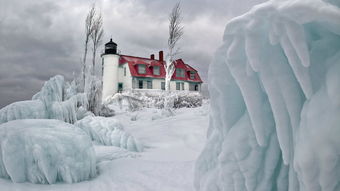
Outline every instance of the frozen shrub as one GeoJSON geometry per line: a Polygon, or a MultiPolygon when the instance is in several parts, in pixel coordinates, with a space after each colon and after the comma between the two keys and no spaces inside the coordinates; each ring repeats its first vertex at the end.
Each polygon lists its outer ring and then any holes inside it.
{"type": "Polygon", "coordinates": [[[108,106],[107,104],[103,104],[99,112],[99,116],[107,117],[111,117],[115,115],[115,111],[109,107],[108,106]]]}
{"type": "Polygon", "coordinates": [[[196,92],[182,91],[173,91],[168,94],[164,91],[160,90],[133,90],[135,91],[124,92],[122,95],[137,99],[139,100],[138,103],[139,104],[141,103],[143,107],[153,108],[157,108],[161,109],[164,108],[165,95],[166,97],[167,95],[169,102],[171,108],[194,107],[198,107],[202,105],[202,99],[203,99],[200,93],[196,92]]]}
{"type": "Polygon", "coordinates": [[[174,108],[181,108],[185,107],[190,108],[202,106],[202,96],[198,95],[188,94],[184,94],[186,95],[178,95],[174,100],[174,108]]]}

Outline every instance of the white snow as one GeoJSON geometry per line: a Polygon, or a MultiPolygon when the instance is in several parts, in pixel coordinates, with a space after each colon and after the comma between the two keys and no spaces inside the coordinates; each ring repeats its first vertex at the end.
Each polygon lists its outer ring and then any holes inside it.
{"type": "Polygon", "coordinates": [[[51,184],[58,182],[74,183],[90,179],[96,176],[96,161],[94,148],[90,139],[82,130],[70,124],[58,120],[36,119],[28,119],[24,120],[15,120],[0,125],[0,178],[9,178],[14,182],[18,183],[27,181],[32,183],[51,184]]]}
{"type": "Polygon", "coordinates": [[[143,151],[143,145],[136,140],[133,136],[124,131],[124,127],[118,120],[113,118],[97,117],[88,116],[83,119],[76,122],[75,125],[79,127],[85,131],[91,138],[93,140],[101,144],[109,146],[115,146],[127,149],[126,150],[139,152],[143,151]]]}
{"type": "Polygon", "coordinates": [[[255,7],[247,13],[230,21],[226,27],[222,45],[217,51],[209,71],[209,87],[211,102],[210,120],[207,143],[196,164],[195,183],[196,189],[202,191],[228,190],[249,191],[257,190],[332,191],[340,190],[340,143],[339,139],[340,133],[340,87],[340,14],[340,1],[302,0],[272,0],[255,7]]]}
{"type": "MultiPolygon", "coordinates": [[[[126,132],[130,133],[137,139],[144,144],[144,152],[130,152],[125,149],[112,146],[94,145],[97,161],[97,169],[98,175],[94,179],[73,184],[57,184],[49,185],[26,183],[15,184],[8,180],[0,178],[0,190],[9,191],[13,190],[20,191],[35,191],[39,190],[60,191],[94,191],[98,190],[105,191],[119,190],[124,191],[194,191],[193,182],[194,162],[200,153],[205,142],[206,129],[208,125],[208,105],[204,103],[204,106],[196,108],[183,108],[175,110],[175,116],[166,118],[162,117],[155,119],[152,117],[160,115],[161,110],[153,108],[145,108],[141,110],[133,112],[126,112],[122,111],[110,119],[120,120],[126,132]],[[135,121],[130,120],[132,116],[137,116],[135,121]]],[[[102,123],[112,123],[104,120],[102,123]]]]}

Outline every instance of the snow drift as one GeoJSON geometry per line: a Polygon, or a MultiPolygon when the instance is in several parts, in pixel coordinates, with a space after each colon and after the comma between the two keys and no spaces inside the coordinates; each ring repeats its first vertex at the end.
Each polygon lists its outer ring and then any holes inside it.
{"type": "Polygon", "coordinates": [[[45,83],[40,92],[33,96],[32,100],[28,101],[22,101],[13,103],[5,107],[0,110],[0,124],[9,121],[19,119],[58,119],[70,123],[74,123],[77,119],[77,114],[79,106],[87,107],[87,100],[85,94],[76,94],[76,88],[74,83],[69,84],[65,81],[63,76],[57,75],[45,83]]]}
{"type": "Polygon", "coordinates": [[[195,186],[197,190],[236,190],[240,191],[265,190],[299,190],[303,191],[340,190],[340,138],[340,67],[340,1],[300,0],[272,0],[255,7],[247,13],[230,21],[226,27],[222,45],[218,50],[209,71],[209,88],[211,100],[211,110],[207,144],[196,164],[195,186]]]}
{"type": "Polygon", "coordinates": [[[9,178],[14,182],[23,182],[28,181],[33,183],[52,184],[58,182],[72,183],[90,179],[96,175],[96,158],[93,146],[89,137],[82,130],[75,126],[58,120],[42,119],[28,119],[24,120],[17,120],[8,122],[0,125],[0,178],[9,178]]]}
{"type": "Polygon", "coordinates": [[[143,151],[143,147],[141,143],[140,143],[131,135],[124,131],[124,128],[121,123],[117,120],[113,118],[95,117],[90,116],[76,122],[75,125],[79,127],[85,131],[89,135],[93,141],[97,142],[97,143],[109,146],[115,146],[123,148],[132,151],[140,152],[143,151]]]}

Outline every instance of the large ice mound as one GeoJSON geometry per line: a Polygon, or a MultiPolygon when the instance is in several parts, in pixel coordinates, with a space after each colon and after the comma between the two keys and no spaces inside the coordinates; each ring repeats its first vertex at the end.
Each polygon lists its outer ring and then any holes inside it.
{"type": "Polygon", "coordinates": [[[323,1],[319,0],[272,0],[255,7],[247,13],[230,21],[226,27],[222,45],[216,53],[214,62],[210,65],[209,76],[209,88],[211,100],[210,121],[207,144],[196,164],[195,186],[197,190],[216,191],[226,190],[231,191],[275,190],[290,191],[340,191],[340,75],[340,15],[340,0],[323,1]]]}
{"type": "Polygon", "coordinates": [[[33,96],[32,100],[28,101],[15,102],[5,107],[0,110],[0,124],[9,121],[19,119],[58,119],[70,123],[74,123],[77,119],[77,114],[79,106],[87,107],[87,100],[85,94],[76,94],[75,84],[70,84],[65,81],[63,76],[57,75],[45,83],[40,92],[33,96]]]}
{"type": "Polygon", "coordinates": [[[23,182],[28,181],[33,183],[52,184],[58,182],[72,183],[90,179],[96,176],[96,158],[93,145],[88,135],[76,126],[58,120],[36,119],[28,119],[24,120],[17,120],[8,122],[0,125],[0,178],[9,178],[14,182],[23,182]]]}
{"type": "Polygon", "coordinates": [[[126,149],[130,151],[134,151],[139,152],[143,151],[143,145],[136,139],[128,133],[124,131],[124,128],[121,123],[117,120],[113,118],[97,117],[88,116],[83,119],[76,122],[75,125],[79,127],[85,131],[92,139],[94,141],[98,143],[103,145],[120,147],[126,149]]]}

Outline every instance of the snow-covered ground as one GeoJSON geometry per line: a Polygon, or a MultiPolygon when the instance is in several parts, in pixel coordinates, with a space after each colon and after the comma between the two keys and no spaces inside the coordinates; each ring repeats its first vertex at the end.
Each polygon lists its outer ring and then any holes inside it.
{"type": "Polygon", "coordinates": [[[208,105],[206,102],[202,107],[196,108],[187,108],[177,109],[174,117],[162,117],[160,110],[152,108],[147,108],[140,111],[130,112],[118,112],[114,118],[118,119],[123,125],[126,131],[132,135],[144,145],[144,152],[131,152],[124,149],[112,146],[95,145],[97,161],[97,168],[98,176],[88,181],[72,184],[59,183],[59,184],[48,185],[25,183],[13,183],[9,180],[4,179],[0,179],[0,191],[18,191],[23,190],[27,191],[46,190],[52,191],[57,190],[69,191],[78,190],[86,191],[91,190],[99,190],[103,191],[107,190],[132,191],[181,191],[179,190],[188,191],[193,190],[194,164],[205,143],[206,136],[206,132],[208,125],[208,105]]]}

